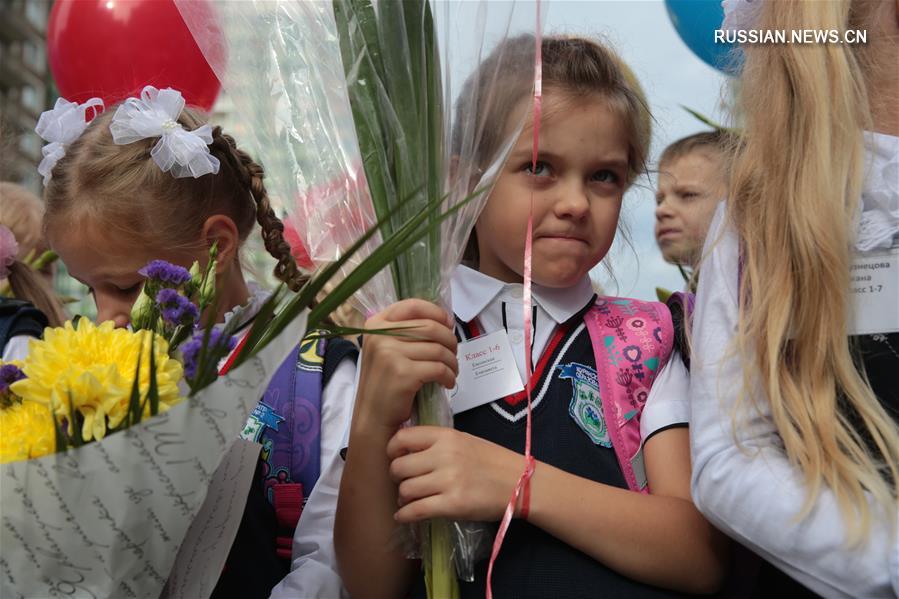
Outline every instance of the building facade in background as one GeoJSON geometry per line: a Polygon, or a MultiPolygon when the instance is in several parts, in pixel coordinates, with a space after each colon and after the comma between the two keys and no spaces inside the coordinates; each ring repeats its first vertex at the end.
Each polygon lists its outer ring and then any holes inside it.
{"type": "Polygon", "coordinates": [[[40,195],[41,183],[37,168],[41,155],[42,141],[33,131],[41,112],[46,109],[54,95],[46,48],[46,32],[51,3],[47,0],[1,0],[0,5],[0,157],[0,179],[20,183],[40,195]]]}

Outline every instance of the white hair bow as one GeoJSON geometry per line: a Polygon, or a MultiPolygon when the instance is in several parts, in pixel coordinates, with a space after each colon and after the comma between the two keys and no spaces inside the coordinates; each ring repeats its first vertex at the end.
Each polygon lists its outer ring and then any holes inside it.
{"type": "Polygon", "coordinates": [[[170,171],[176,177],[199,177],[206,174],[218,173],[220,165],[219,160],[211,154],[208,147],[212,142],[212,127],[208,124],[191,131],[185,130],[177,121],[185,105],[185,101],[180,92],[170,88],[159,90],[152,86],[145,86],[139,98],[129,98],[115,111],[110,128],[115,143],[121,145],[152,137],[160,138],[151,151],[151,156],[163,172],[170,171]]]}
{"type": "Polygon", "coordinates": [[[87,111],[93,108],[96,112],[102,112],[104,104],[101,98],[92,98],[82,104],[71,102],[59,97],[53,109],[42,113],[35,129],[36,133],[48,143],[42,149],[43,158],[38,167],[38,171],[43,177],[43,182],[46,187],[51,178],[52,170],[60,159],[65,155],[66,147],[78,138],[84,131],[87,126],[87,111]]]}
{"type": "Polygon", "coordinates": [[[758,20],[762,2],[764,0],[724,0],[721,2],[724,12],[724,18],[721,29],[726,31],[741,30],[750,30],[755,28],[758,20]]]}

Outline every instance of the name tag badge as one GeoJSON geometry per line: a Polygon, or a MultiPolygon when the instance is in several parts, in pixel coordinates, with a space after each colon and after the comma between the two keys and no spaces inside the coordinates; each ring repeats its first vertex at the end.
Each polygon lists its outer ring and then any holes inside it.
{"type": "Polygon", "coordinates": [[[459,371],[455,388],[450,391],[450,402],[453,413],[457,414],[494,401],[508,395],[522,391],[524,387],[511,348],[507,333],[503,328],[495,332],[459,344],[457,352],[459,371]]]}
{"type": "Polygon", "coordinates": [[[854,335],[899,332],[899,246],[888,250],[879,250],[856,254],[850,267],[852,312],[849,323],[849,334],[854,335]]]}

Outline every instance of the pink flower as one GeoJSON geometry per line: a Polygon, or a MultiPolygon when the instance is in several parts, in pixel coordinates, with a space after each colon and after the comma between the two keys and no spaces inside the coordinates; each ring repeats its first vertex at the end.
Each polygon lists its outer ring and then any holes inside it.
{"type": "Polygon", "coordinates": [[[10,229],[4,225],[0,225],[0,279],[9,277],[9,267],[15,262],[18,251],[18,245],[14,235],[10,229]]]}

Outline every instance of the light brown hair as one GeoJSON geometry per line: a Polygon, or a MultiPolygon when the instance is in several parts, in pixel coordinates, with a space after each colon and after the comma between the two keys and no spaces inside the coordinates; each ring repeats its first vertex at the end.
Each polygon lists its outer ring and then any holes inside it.
{"type": "Polygon", "coordinates": [[[0,213],[0,224],[4,225],[10,229],[14,235],[19,247],[17,258],[23,260],[30,256],[35,258],[49,248],[42,230],[43,204],[39,197],[24,187],[15,183],[7,182],[0,182],[0,202],[2,206],[0,213]]]}
{"type": "MultiPolygon", "coordinates": [[[[66,154],[54,167],[51,179],[45,190],[46,212],[45,226],[50,227],[82,217],[89,217],[92,223],[115,227],[128,233],[138,243],[180,249],[195,241],[206,219],[215,214],[226,215],[234,221],[243,242],[258,221],[267,251],[277,260],[275,276],[297,291],[305,280],[298,270],[283,234],[283,225],[272,209],[264,183],[264,169],[218,126],[213,129],[210,151],[220,162],[219,172],[198,177],[177,178],[161,170],[151,158],[149,153],[159,138],[150,138],[123,145],[114,144],[109,127],[116,106],[112,106],[93,120],[82,135],[67,148],[66,154]]],[[[184,108],[177,122],[188,130],[194,130],[205,122],[203,114],[191,108],[184,108]]]]}
{"type": "Polygon", "coordinates": [[[709,152],[721,161],[721,166],[726,170],[722,174],[726,177],[729,169],[731,153],[734,149],[736,141],[733,135],[723,130],[717,130],[697,133],[682,138],[667,146],[661,155],[658,162],[660,170],[664,170],[663,166],[677,160],[694,152],[709,152]]]}
{"type": "Polygon", "coordinates": [[[31,302],[35,307],[46,315],[50,326],[61,326],[66,319],[62,304],[56,297],[50,285],[42,276],[27,265],[23,260],[36,258],[49,248],[42,231],[43,204],[37,196],[22,186],[9,182],[0,182],[0,205],[4,208],[0,212],[0,223],[11,230],[18,245],[17,260],[10,266],[8,280],[13,297],[31,302]]]}
{"type": "MultiPolygon", "coordinates": [[[[575,99],[595,95],[601,98],[624,119],[629,143],[627,185],[631,185],[640,173],[645,172],[650,143],[652,119],[644,93],[634,73],[614,52],[600,44],[584,37],[550,36],[541,39],[543,91],[554,90],[575,99]]],[[[522,35],[506,41],[493,50],[464,85],[457,108],[456,128],[452,137],[453,155],[461,155],[480,133],[480,142],[472,153],[479,168],[484,169],[495,160],[502,144],[513,130],[515,124],[509,122],[510,115],[521,102],[531,100],[533,95],[533,74],[535,38],[530,35],[522,35]],[[476,127],[463,130],[460,123],[474,122],[476,127]]],[[[464,262],[477,264],[477,246],[473,232],[466,249],[464,262]]]]}

